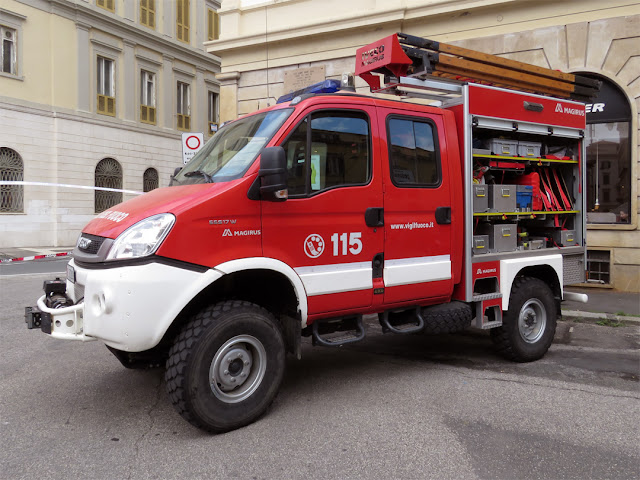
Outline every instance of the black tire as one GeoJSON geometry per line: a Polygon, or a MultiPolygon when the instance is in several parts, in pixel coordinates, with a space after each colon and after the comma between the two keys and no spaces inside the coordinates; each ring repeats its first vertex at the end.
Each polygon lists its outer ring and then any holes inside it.
{"type": "Polygon", "coordinates": [[[554,338],[557,321],[557,306],[552,292],[549,286],[540,279],[529,277],[517,277],[513,283],[508,310],[503,313],[503,326],[491,330],[491,337],[500,354],[506,358],[518,362],[529,362],[542,358],[548,350],[554,338]]]}
{"type": "Polygon", "coordinates": [[[454,333],[462,331],[469,327],[472,321],[472,308],[467,304],[457,301],[422,308],[421,313],[425,323],[423,334],[432,335],[454,333]]]}
{"type": "Polygon", "coordinates": [[[196,314],[184,327],[176,339],[167,360],[165,377],[169,398],[180,415],[192,424],[209,432],[220,433],[244,426],[254,421],[264,413],[275,398],[283,377],[285,366],[285,347],[281,331],[277,322],[271,314],[257,305],[243,301],[226,301],[208,307],[196,314]]]}

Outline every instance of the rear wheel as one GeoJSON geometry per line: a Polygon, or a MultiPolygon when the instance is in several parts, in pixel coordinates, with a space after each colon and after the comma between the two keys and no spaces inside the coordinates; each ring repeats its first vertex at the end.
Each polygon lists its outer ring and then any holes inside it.
{"type": "Polygon", "coordinates": [[[241,301],[227,301],[206,308],[194,316],[177,337],[168,357],[165,378],[170,399],[177,410],[186,420],[198,427],[211,432],[223,432],[244,426],[252,422],[265,412],[275,397],[283,377],[285,362],[285,346],[278,323],[269,312],[254,304],[241,301]]]}
{"type": "Polygon", "coordinates": [[[508,359],[520,362],[526,362],[536,360],[544,356],[552,343],[555,332],[557,320],[557,306],[550,287],[540,279],[528,277],[518,277],[514,282],[511,292],[509,308],[504,314],[502,326],[491,330],[491,336],[499,352],[508,359]]]}

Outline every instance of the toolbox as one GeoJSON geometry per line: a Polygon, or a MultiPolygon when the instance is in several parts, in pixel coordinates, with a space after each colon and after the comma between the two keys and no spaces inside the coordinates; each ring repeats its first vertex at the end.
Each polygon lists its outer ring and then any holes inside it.
{"type": "Polygon", "coordinates": [[[489,209],[493,212],[516,212],[516,185],[510,185],[496,184],[494,185],[490,185],[489,194],[489,209]]]}
{"type": "Polygon", "coordinates": [[[486,224],[479,228],[478,233],[488,236],[489,240],[489,252],[504,252],[515,251],[517,248],[517,224],[486,224]]]}
{"type": "Polygon", "coordinates": [[[509,156],[516,156],[518,148],[518,141],[516,140],[498,138],[494,138],[489,141],[489,148],[494,155],[509,156]]]}
{"type": "Polygon", "coordinates": [[[519,141],[517,149],[518,155],[522,157],[539,158],[541,155],[541,149],[542,145],[541,142],[531,142],[519,141]]]}
{"type": "Polygon", "coordinates": [[[479,184],[473,184],[473,209],[474,213],[483,213],[489,210],[489,196],[488,192],[489,188],[489,185],[479,184]]]}
{"type": "Polygon", "coordinates": [[[560,246],[573,246],[577,244],[576,239],[575,230],[555,230],[552,235],[553,235],[553,239],[556,244],[560,246]]]}
{"type": "Polygon", "coordinates": [[[473,235],[473,254],[475,255],[484,254],[488,253],[489,249],[489,235],[473,235]]]}

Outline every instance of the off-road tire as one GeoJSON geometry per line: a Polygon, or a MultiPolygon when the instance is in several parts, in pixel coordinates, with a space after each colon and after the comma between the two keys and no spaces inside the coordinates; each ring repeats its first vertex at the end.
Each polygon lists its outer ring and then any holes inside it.
{"type": "Polygon", "coordinates": [[[499,353],[506,358],[518,362],[529,362],[539,359],[545,355],[552,343],[555,333],[557,321],[557,307],[552,291],[547,284],[538,278],[526,277],[517,277],[513,283],[508,310],[503,313],[503,326],[490,330],[492,339],[499,353]],[[539,317],[538,321],[544,320],[544,327],[537,333],[530,334],[529,341],[526,341],[519,325],[528,312],[532,307],[540,311],[539,316],[544,315],[544,319],[539,317]]]}
{"type": "Polygon", "coordinates": [[[222,302],[205,308],[194,316],[183,328],[170,350],[166,365],[165,380],[170,401],[181,416],[197,427],[213,433],[220,433],[242,427],[254,421],[264,413],[275,398],[283,377],[285,366],[285,347],[281,330],[277,321],[268,311],[252,303],[238,300],[222,302]],[[262,354],[253,352],[254,362],[259,355],[264,362],[264,370],[261,377],[254,382],[255,388],[248,393],[248,397],[231,401],[219,398],[228,394],[210,384],[213,367],[225,350],[224,346],[238,338],[258,342],[262,354]]]}
{"type": "Polygon", "coordinates": [[[424,320],[425,324],[423,331],[424,334],[431,335],[454,333],[462,331],[468,328],[472,321],[472,308],[467,304],[462,302],[454,301],[453,302],[421,308],[421,314],[424,320]]]}

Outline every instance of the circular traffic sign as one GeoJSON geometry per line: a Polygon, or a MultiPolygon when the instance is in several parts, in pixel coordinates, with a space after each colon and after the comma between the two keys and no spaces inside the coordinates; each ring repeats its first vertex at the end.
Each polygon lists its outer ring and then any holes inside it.
{"type": "Polygon", "coordinates": [[[193,135],[186,138],[185,143],[188,148],[192,150],[195,150],[199,148],[201,143],[199,138],[196,136],[194,136],[193,135]]]}

